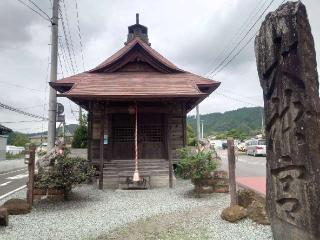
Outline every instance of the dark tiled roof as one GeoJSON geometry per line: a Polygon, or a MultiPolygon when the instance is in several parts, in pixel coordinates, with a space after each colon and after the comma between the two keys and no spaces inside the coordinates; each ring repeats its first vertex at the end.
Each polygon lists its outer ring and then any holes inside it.
{"type": "Polygon", "coordinates": [[[0,124],[0,135],[4,135],[9,133],[13,131],[12,130],[0,124]]]}

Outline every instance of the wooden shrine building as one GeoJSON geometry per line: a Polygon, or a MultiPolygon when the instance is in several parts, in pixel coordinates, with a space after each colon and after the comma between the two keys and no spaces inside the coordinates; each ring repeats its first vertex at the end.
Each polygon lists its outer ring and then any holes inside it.
{"type": "Polygon", "coordinates": [[[118,188],[120,181],[133,175],[135,167],[135,113],[137,113],[137,149],[138,165],[140,176],[148,180],[151,187],[168,186],[172,187],[174,179],[173,172],[173,163],[178,160],[176,150],[186,145],[186,114],[217,88],[220,83],[185,71],[177,67],[156,51],[150,47],[147,27],[139,24],[139,16],[137,15],[136,24],[128,27],[128,37],[124,47],[92,70],[59,80],[50,85],[61,93],[57,96],[66,97],[79,105],[88,111],[88,159],[100,172],[99,187],[118,188]]]}

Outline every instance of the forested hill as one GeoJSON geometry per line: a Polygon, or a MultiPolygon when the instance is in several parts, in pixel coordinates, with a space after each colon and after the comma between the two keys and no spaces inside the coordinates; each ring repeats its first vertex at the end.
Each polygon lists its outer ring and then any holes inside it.
{"type": "MultiPolygon", "coordinates": [[[[259,107],[253,107],[251,108],[242,108],[235,110],[222,113],[212,113],[204,115],[201,115],[201,120],[204,120],[204,135],[208,135],[214,133],[219,133],[229,131],[233,129],[237,129],[248,134],[255,131],[261,129],[261,113],[263,112],[263,108],[259,107]]],[[[188,122],[192,127],[195,132],[195,127],[196,121],[194,116],[188,117],[188,122]]]]}

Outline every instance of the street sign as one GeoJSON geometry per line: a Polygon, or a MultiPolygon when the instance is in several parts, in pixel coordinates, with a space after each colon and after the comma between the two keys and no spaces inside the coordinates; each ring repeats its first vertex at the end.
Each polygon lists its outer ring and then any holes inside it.
{"type": "Polygon", "coordinates": [[[57,115],[61,115],[64,111],[64,107],[61,103],[57,103],[57,115]]]}
{"type": "Polygon", "coordinates": [[[65,115],[57,115],[56,118],[56,122],[65,122],[65,115]]]}

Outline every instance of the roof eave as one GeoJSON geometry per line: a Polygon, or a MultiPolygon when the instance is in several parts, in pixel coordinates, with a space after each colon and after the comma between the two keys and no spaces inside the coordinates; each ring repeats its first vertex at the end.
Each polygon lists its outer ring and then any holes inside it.
{"type": "Polygon", "coordinates": [[[111,99],[109,100],[126,99],[131,99],[129,100],[136,99],[143,99],[162,98],[192,98],[205,96],[209,95],[207,93],[191,94],[163,94],[155,95],[157,94],[149,95],[142,95],[144,94],[138,95],[93,95],[85,94],[87,95],[81,94],[75,94],[65,93],[67,94],[62,93],[61,94],[57,94],[57,97],[80,98],[78,99],[82,99],[99,98],[102,100],[106,100],[111,99]]]}

